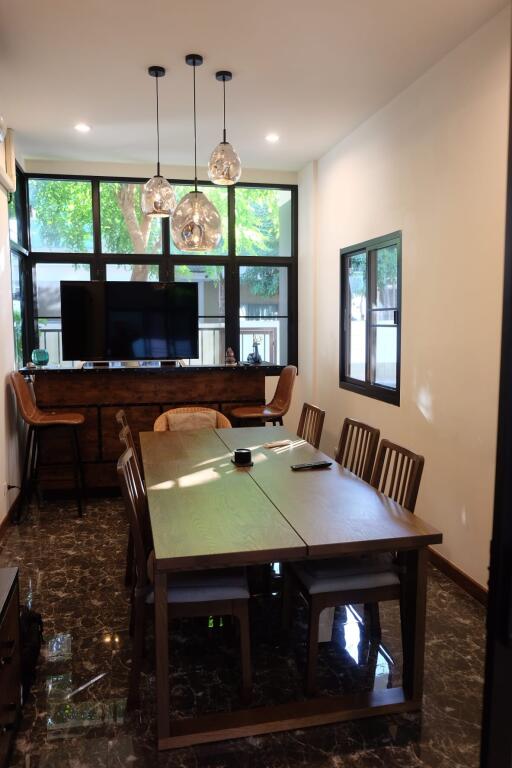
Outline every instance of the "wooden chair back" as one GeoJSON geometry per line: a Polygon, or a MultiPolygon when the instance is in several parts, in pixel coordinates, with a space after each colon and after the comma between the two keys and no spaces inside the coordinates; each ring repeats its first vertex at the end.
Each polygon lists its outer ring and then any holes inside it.
{"type": "Polygon", "coordinates": [[[424,465],[424,457],[410,451],[383,438],[380,444],[371,480],[373,486],[391,498],[411,512],[414,512],[421,479],[424,465]]]}
{"type": "Polygon", "coordinates": [[[370,482],[379,440],[380,432],[379,430],[364,423],[345,417],[335,458],[337,462],[367,482],[370,482]]]}
{"type": "Polygon", "coordinates": [[[273,399],[269,404],[270,407],[279,411],[281,416],[283,416],[288,412],[292,398],[294,384],[297,373],[297,368],[291,364],[282,369],[273,399]]]}
{"type": "Polygon", "coordinates": [[[124,410],[125,409],[120,409],[116,412],[115,417],[121,428],[127,427],[129,426],[126,414],[124,410]]]}
{"type": "MultiPolygon", "coordinates": [[[[119,434],[119,438],[125,447],[129,447],[133,450],[136,461],[139,463],[139,459],[133,435],[125,416],[124,411],[119,411],[116,415],[116,419],[121,425],[121,430],[119,434]],[[124,418],[117,418],[121,412],[124,418]]],[[[140,469],[140,463],[139,466],[140,469]]]]}
{"type": "Polygon", "coordinates": [[[119,439],[124,449],[131,449],[133,454],[134,470],[134,477],[138,496],[144,499],[146,495],[142,472],[137,453],[135,447],[132,434],[129,426],[124,426],[119,433],[119,439]]]}
{"type": "Polygon", "coordinates": [[[11,383],[13,387],[19,412],[25,423],[32,425],[37,423],[41,413],[40,409],[37,407],[35,397],[32,386],[28,384],[24,376],[19,372],[11,372],[10,377],[11,383]]]}
{"type": "Polygon", "coordinates": [[[145,494],[141,498],[138,489],[136,462],[131,448],[127,448],[120,457],[117,464],[117,472],[123,498],[129,521],[133,541],[137,578],[137,587],[144,587],[148,584],[147,563],[148,556],[152,548],[151,543],[147,541],[147,527],[148,523],[147,506],[145,494]]]}
{"type": "Polygon", "coordinates": [[[163,413],[155,420],[153,428],[154,431],[168,431],[167,413],[195,413],[199,412],[212,413],[216,414],[216,428],[231,428],[232,426],[228,418],[218,411],[217,410],[205,407],[193,406],[187,406],[171,409],[163,413]]]}
{"type": "Polygon", "coordinates": [[[305,440],[315,448],[319,448],[325,416],[325,411],[309,403],[305,402],[303,406],[297,430],[297,435],[305,440]]]}

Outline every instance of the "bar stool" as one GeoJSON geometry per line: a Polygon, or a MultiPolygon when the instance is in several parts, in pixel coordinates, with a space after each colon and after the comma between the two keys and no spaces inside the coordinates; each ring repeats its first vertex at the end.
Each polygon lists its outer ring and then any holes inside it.
{"type": "Polygon", "coordinates": [[[266,424],[266,422],[272,422],[273,425],[283,425],[283,419],[290,407],[295,379],[297,372],[297,368],[291,364],[282,369],[273,399],[268,404],[259,406],[242,406],[234,408],[231,412],[231,416],[239,420],[252,423],[257,426],[266,424]]]}
{"type": "Polygon", "coordinates": [[[82,497],[83,481],[78,439],[77,428],[84,423],[85,417],[81,413],[45,411],[38,408],[33,391],[22,374],[18,372],[11,372],[10,377],[15,394],[20,415],[28,427],[21,485],[21,497],[14,522],[19,522],[25,504],[29,504],[32,496],[34,483],[37,477],[39,444],[39,430],[60,427],[67,427],[71,428],[72,444],[73,466],[78,514],[82,517],[82,497]]]}

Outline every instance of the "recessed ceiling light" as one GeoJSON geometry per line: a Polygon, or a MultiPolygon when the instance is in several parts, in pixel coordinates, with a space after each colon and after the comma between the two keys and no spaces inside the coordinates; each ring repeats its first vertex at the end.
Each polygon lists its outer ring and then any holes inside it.
{"type": "Polygon", "coordinates": [[[267,142],[271,143],[275,143],[279,141],[279,135],[275,133],[270,133],[265,136],[267,142]]]}
{"type": "Polygon", "coordinates": [[[77,123],[74,127],[77,132],[82,133],[86,133],[90,132],[91,128],[89,125],[81,122],[77,123]]]}

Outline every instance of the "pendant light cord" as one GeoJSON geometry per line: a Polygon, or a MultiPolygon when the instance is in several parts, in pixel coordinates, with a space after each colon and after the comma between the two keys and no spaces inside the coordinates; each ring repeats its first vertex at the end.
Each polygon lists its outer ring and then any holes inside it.
{"type": "Polygon", "coordinates": [[[226,143],[226,80],[224,76],[223,81],[223,143],[226,143]]]}
{"type": "Polygon", "coordinates": [[[159,139],[159,91],[158,84],[159,76],[155,77],[156,93],[156,122],[157,144],[157,176],[160,176],[160,162],[159,139]]]}
{"type": "Polygon", "coordinates": [[[194,62],[193,69],[193,99],[194,121],[194,157],[195,179],[194,186],[195,184],[195,193],[197,193],[197,138],[196,115],[196,65],[194,62]]]}

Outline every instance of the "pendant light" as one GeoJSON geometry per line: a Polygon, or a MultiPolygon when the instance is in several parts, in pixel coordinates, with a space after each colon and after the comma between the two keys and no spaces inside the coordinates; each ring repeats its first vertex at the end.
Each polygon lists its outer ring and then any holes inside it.
{"type": "Polygon", "coordinates": [[[226,139],[226,90],[225,83],[232,80],[232,73],[229,71],[218,71],[215,78],[223,83],[223,138],[213,151],[209,161],[208,172],[209,178],[214,184],[225,186],[234,184],[240,179],[242,170],[239,155],[231,144],[226,139]]]}
{"type": "Polygon", "coordinates": [[[163,77],[166,72],[165,68],[158,66],[152,66],[148,68],[148,74],[155,78],[156,90],[156,122],[157,144],[157,174],[147,181],[142,191],[141,202],[142,212],[147,215],[162,218],[171,216],[176,206],[176,199],[174,189],[164,177],[160,174],[159,130],[159,97],[158,84],[159,78],[163,77]]]}
{"type": "Polygon", "coordinates": [[[197,184],[197,138],[196,115],[196,67],[203,63],[203,57],[197,54],[188,54],[185,59],[187,64],[193,67],[194,139],[194,191],[185,195],[176,208],[171,221],[171,232],[174,244],[181,251],[212,251],[219,245],[222,235],[220,215],[215,207],[208,199],[203,192],[198,191],[197,184]]]}

